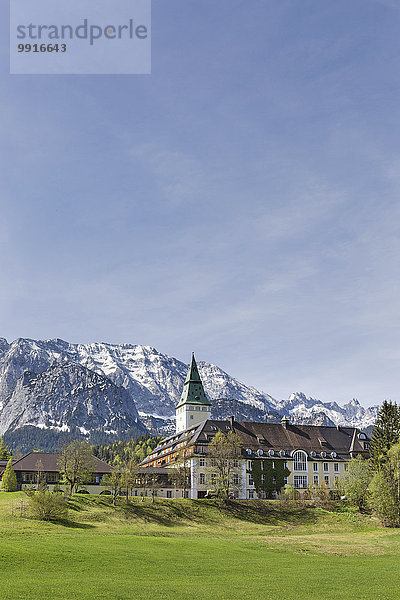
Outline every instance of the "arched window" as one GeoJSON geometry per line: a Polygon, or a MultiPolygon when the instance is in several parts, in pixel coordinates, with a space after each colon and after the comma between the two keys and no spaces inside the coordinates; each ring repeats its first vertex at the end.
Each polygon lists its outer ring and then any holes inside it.
{"type": "Polygon", "coordinates": [[[307,471],[307,455],[304,451],[300,450],[297,450],[293,455],[294,467],[294,471],[307,471]]]}

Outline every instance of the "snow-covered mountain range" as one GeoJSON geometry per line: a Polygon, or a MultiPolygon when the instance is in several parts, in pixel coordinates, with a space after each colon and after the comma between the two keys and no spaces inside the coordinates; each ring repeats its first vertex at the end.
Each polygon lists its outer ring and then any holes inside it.
{"type": "MultiPolygon", "coordinates": [[[[174,410],[180,396],[187,370],[187,365],[148,346],[125,344],[116,345],[104,343],[74,344],[58,339],[42,341],[18,339],[10,344],[4,338],[0,338],[0,434],[15,432],[28,427],[55,432],[78,431],[87,436],[100,431],[105,435],[139,434],[147,431],[168,431],[173,427],[174,410]]],[[[356,426],[366,428],[375,422],[378,407],[363,408],[355,399],[343,406],[333,403],[325,403],[300,393],[294,393],[286,400],[277,400],[268,394],[243,384],[216,366],[205,362],[199,362],[198,366],[206,392],[213,403],[213,416],[221,419],[233,413],[238,420],[279,421],[283,415],[289,415],[294,422],[301,423],[356,426]]]]}

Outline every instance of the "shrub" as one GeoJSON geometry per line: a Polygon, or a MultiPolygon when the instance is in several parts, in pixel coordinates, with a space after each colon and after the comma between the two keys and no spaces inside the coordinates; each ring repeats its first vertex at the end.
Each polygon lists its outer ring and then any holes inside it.
{"type": "Polygon", "coordinates": [[[298,490],[294,488],[294,486],[287,484],[283,490],[284,497],[289,500],[297,500],[300,498],[300,494],[298,490]]]}
{"type": "Polygon", "coordinates": [[[68,514],[68,506],[62,494],[45,491],[38,491],[29,497],[29,514],[31,518],[46,521],[55,521],[67,518],[68,514]]]}

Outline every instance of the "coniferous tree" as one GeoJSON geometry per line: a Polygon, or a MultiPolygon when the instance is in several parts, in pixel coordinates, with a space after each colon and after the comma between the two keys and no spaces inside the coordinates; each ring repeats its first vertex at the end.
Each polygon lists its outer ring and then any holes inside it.
{"type": "Polygon", "coordinates": [[[3,438],[0,435],[0,460],[7,460],[12,457],[11,453],[8,448],[4,442],[3,438]]]}
{"type": "Polygon", "coordinates": [[[13,468],[12,459],[11,457],[8,462],[4,473],[2,479],[2,489],[7,492],[13,492],[17,490],[17,481],[15,472],[13,468]]]}
{"type": "Polygon", "coordinates": [[[397,404],[390,401],[384,401],[379,411],[376,423],[373,431],[370,450],[372,459],[375,466],[380,466],[385,463],[388,451],[395,444],[400,440],[400,409],[397,404]]]}

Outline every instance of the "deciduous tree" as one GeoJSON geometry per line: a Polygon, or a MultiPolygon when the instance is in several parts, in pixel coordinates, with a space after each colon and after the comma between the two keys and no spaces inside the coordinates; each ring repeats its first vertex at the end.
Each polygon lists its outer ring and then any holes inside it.
{"type": "Polygon", "coordinates": [[[114,466],[111,472],[107,475],[102,483],[103,486],[110,491],[113,499],[113,504],[115,507],[117,497],[121,494],[124,488],[125,479],[124,474],[123,467],[119,466],[114,466]]]}
{"type": "Polygon", "coordinates": [[[218,430],[208,447],[208,455],[210,459],[210,465],[208,469],[208,479],[211,489],[216,496],[225,500],[229,498],[230,494],[240,488],[240,467],[241,445],[238,436],[231,431],[226,434],[218,430]]]}
{"type": "Polygon", "coordinates": [[[387,451],[386,460],[376,471],[370,486],[370,503],[371,507],[377,516],[388,526],[400,526],[400,443],[396,443],[387,451]]]}
{"type": "Polygon", "coordinates": [[[90,446],[85,442],[75,440],[63,449],[60,455],[58,464],[62,478],[62,482],[69,486],[69,491],[72,495],[77,489],[80,484],[85,482],[90,476],[94,469],[95,464],[95,460],[91,452],[90,446]]]}
{"type": "Polygon", "coordinates": [[[351,460],[348,465],[348,470],[340,480],[339,485],[339,491],[344,494],[350,503],[356,505],[360,510],[364,510],[367,506],[368,502],[368,490],[373,474],[370,462],[364,459],[360,456],[358,456],[351,460]]]}
{"type": "Polygon", "coordinates": [[[191,459],[187,454],[182,452],[176,462],[176,466],[174,468],[170,469],[171,473],[170,478],[177,489],[182,489],[183,493],[183,497],[187,498],[188,494],[188,490],[190,489],[191,469],[191,459]]]}

